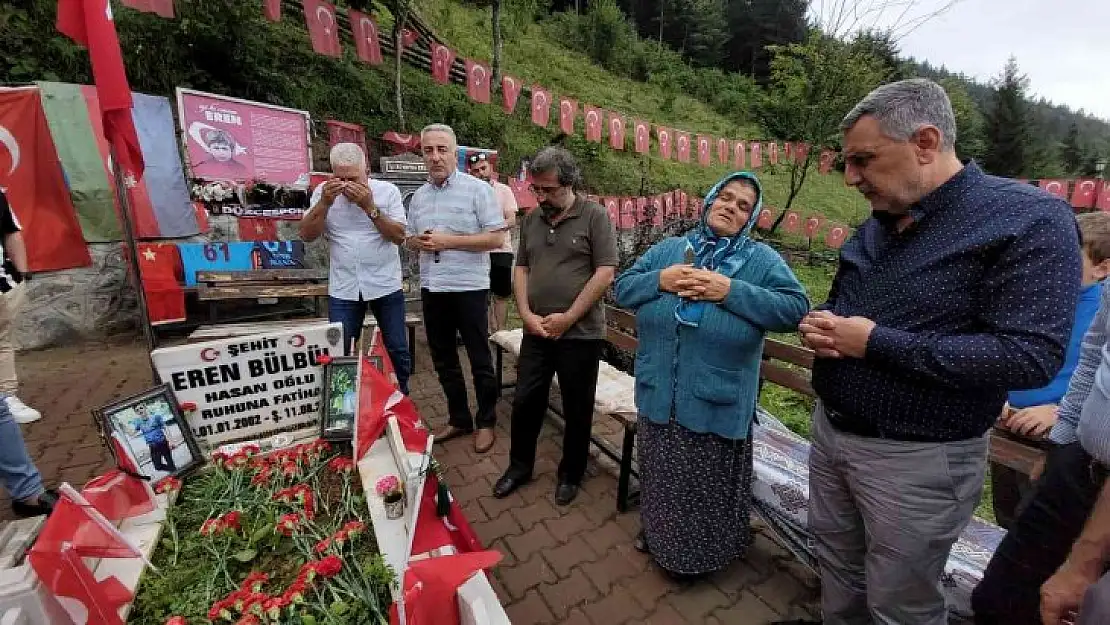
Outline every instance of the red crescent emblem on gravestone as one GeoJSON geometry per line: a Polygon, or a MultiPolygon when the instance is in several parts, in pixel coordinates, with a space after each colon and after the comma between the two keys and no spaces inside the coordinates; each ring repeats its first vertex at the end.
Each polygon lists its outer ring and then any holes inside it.
{"type": "Polygon", "coordinates": [[[206,362],[211,362],[215,360],[219,357],[220,352],[216,349],[212,348],[206,348],[200,351],[200,359],[206,362]]]}
{"type": "Polygon", "coordinates": [[[293,347],[296,348],[302,347],[305,343],[305,337],[300,334],[295,334],[288,339],[288,343],[293,347]]]}

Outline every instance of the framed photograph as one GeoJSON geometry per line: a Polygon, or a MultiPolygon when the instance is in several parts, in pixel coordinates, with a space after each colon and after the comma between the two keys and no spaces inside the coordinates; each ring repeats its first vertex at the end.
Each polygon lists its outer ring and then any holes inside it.
{"type": "MultiPolygon", "coordinates": [[[[169,384],[159,386],[94,410],[93,414],[106,441],[115,439],[141,475],[148,477],[154,482],[168,476],[181,476],[201,466],[204,459],[197,442],[181,411],[169,384]]],[[[113,447],[113,455],[120,453],[113,447]]]]}
{"type": "Polygon", "coordinates": [[[320,421],[320,435],[324,440],[335,441],[350,441],[353,437],[358,407],[359,381],[359,359],[355,357],[334,357],[324,366],[320,421]]]}

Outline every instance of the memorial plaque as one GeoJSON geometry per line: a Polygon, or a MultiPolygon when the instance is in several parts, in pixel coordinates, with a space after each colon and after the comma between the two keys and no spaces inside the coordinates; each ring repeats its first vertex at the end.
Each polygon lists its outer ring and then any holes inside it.
{"type": "Polygon", "coordinates": [[[316,359],[322,354],[342,354],[342,333],[340,323],[307,325],[300,328],[159,349],[152,352],[151,357],[163,381],[169,384],[180,404],[193,403],[197,408],[186,413],[186,420],[199,442],[212,447],[227,443],[261,439],[278,433],[318,428],[323,372],[316,359]]]}

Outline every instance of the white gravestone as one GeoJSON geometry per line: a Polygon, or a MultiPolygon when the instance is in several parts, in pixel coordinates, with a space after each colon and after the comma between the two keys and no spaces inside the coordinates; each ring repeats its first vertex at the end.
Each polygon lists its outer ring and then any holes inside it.
{"type": "Polygon", "coordinates": [[[308,325],[300,328],[154,350],[151,356],[162,380],[170,385],[179,403],[194,402],[198,408],[187,415],[188,423],[200,443],[211,448],[222,444],[266,438],[275,434],[319,427],[322,368],[317,362],[318,355],[342,355],[342,333],[340,323],[308,325]]]}

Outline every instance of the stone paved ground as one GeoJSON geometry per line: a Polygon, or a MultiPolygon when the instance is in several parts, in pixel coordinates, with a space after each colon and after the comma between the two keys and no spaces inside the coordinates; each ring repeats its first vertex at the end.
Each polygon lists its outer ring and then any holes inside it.
{"type": "MultiPolygon", "coordinates": [[[[555,469],[560,454],[559,431],[548,425],[540,442],[536,481],[502,501],[490,497],[492,485],[507,465],[509,408],[507,399],[499,403],[498,441],[491,453],[478,455],[468,440],[450,441],[436,453],[446,467],[448,482],[482,541],[505,556],[493,575],[495,587],[515,625],[567,624],[620,625],[624,623],[760,625],[780,618],[809,618],[814,610],[815,580],[757,525],[756,541],[747,559],[707,581],[684,588],[670,582],[630,545],[639,525],[636,511],[619,515],[615,508],[616,481],[608,469],[593,463],[579,498],[563,510],[552,505],[555,469]]],[[[96,434],[89,409],[150,387],[148,361],[139,342],[79,345],[18,355],[22,399],[43,412],[43,420],[23,427],[27,446],[48,483],[68,481],[77,486],[110,467],[110,456],[96,434]]],[[[412,396],[433,429],[446,423],[446,408],[421,335],[412,396]]],[[[0,520],[11,517],[7,497],[0,499],[0,520]]],[[[598,428],[615,435],[613,424],[604,423],[598,428]]]]}

